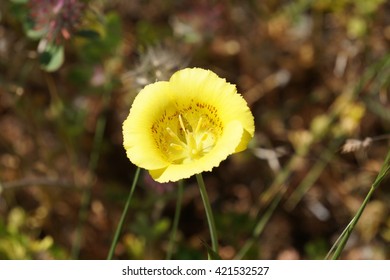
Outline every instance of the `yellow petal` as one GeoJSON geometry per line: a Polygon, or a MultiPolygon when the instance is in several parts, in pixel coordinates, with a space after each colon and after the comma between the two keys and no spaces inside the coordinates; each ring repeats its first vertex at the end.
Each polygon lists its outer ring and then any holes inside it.
{"type": "Polygon", "coordinates": [[[153,123],[161,115],[165,108],[171,106],[172,101],[170,97],[169,84],[166,82],[158,82],[147,86],[138,94],[134,101],[128,117],[123,124],[124,147],[128,157],[132,163],[145,169],[156,169],[165,167],[169,164],[164,155],[157,148],[152,134],[150,130],[153,123]]]}
{"type": "Polygon", "coordinates": [[[236,87],[225,80],[219,77],[214,73],[212,71],[199,68],[187,68],[177,72],[171,77],[170,82],[173,90],[172,93],[175,99],[185,102],[189,102],[192,98],[208,104],[215,106],[223,123],[229,123],[230,121],[237,120],[241,123],[245,132],[235,152],[239,152],[246,149],[248,143],[252,138],[254,134],[254,118],[243,97],[237,93],[236,87]],[[192,86],[188,86],[190,82],[192,86]]]}

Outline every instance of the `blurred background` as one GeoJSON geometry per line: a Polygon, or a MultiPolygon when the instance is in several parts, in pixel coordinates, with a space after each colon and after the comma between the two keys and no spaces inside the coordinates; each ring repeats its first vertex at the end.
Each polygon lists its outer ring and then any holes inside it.
{"type": "MultiPolygon", "coordinates": [[[[385,0],[275,0],[221,1],[187,0],[111,0],[1,0],[0,5],[0,259],[105,259],[134,176],[135,168],[126,157],[122,144],[122,124],[137,93],[144,86],[157,80],[167,80],[175,70],[187,67],[208,68],[235,85],[247,101],[255,117],[256,134],[248,150],[230,157],[211,172],[204,175],[219,234],[220,254],[223,259],[322,259],[358,209],[377,175],[389,148],[390,118],[389,86],[390,82],[390,2],[385,0]]],[[[177,197],[177,186],[173,184],[158,184],[142,171],[115,254],[117,259],[162,259],[166,257],[177,197]]],[[[342,255],[342,259],[390,259],[390,180],[386,178],[375,192],[342,255]]],[[[185,184],[174,259],[206,259],[208,251],[203,242],[210,243],[206,217],[195,179],[188,179],[185,184]]]]}

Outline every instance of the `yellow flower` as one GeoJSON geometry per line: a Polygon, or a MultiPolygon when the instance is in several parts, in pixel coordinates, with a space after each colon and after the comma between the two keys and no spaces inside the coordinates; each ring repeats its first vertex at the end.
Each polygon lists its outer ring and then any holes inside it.
{"type": "Polygon", "coordinates": [[[140,167],[148,170],[152,177],[159,182],[177,181],[216,167],[231,154],[244,150],[254,133],[254,119],[244,99],[237,92],[235,86],[227,82],[211,71],[198,68],[187,68],[177,72],[167,81],[160,81],[149,85],[142,89],[133,102],[129,115],[123,124],[124,147],[131,162],[140,167]]]}

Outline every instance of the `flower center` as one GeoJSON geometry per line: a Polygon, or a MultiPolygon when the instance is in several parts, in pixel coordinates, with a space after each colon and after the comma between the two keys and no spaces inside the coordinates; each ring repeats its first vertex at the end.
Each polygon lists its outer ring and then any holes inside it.
{"type": "Polygon", "coordinates": [[[157,147],[168,161],[175,164],[180,164],[190,162],[199,159],[212,150],[222,133],[223,128],[215,107],[199,103],[195,103],[186,108],[169,113],[165,112],[161,117],[152,127],[153,132],[157,147]]]}
{"type": "Polygon", "coordinates": [[[214,147],[216,139],[215,135],[210,131],[204,128],[206,123],[202,117],[199,118],[195,127],[195,128],[179,114],[178,119],[180,128],[176,134],[170,127],[166,128],[167,132],[171,139],[171,143],[169,144],[171,157],[175,163],[183,163],[201,158],[203,156],[207,153],[214,147]]]}

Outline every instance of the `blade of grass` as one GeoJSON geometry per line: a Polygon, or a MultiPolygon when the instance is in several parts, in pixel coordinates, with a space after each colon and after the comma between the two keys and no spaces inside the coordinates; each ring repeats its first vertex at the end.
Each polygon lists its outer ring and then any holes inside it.
{"type": "Polygon", "coordinates": [[[333,248],[334,252],[331,259],[335,260],[339,258],[350,236],[361,216],[364,211],[366,206],[370,200],[374,192],[379,186],[388,173],[390,169],[390,150],[389,150],[385,160],[379,173],[371,187],[363,202],[355,215],[337,240],[335,244],[331,249],[327,256],[328,258],[332,253],[333,248]]]}
{"type": "MultiPolygon", "coordinates": [[[[260,199],[260,205],[269,205],[270,201],[272,201],[272,205],[276,208],[281,199],[276,196],[282,195],[286,190],[285,184],[289,177],[293,172],[293,168],[296,161],[301,157],[306,156],[311,146],[309,145],[301,150],[296,152],[283,169],[278,174],[271,185],[262,196],[260,199]]],[[[358,84],[355,87],[351,98],[356,98],[361,93],[364,88],[370,84],[373,80],[377,79],[377,75],[384,69],[386,69],[390,64],[390,53],[384,56],[377,62],[371,65],[364,73],[358,84]]],[[[328,114],[330,121],[327,129],[329,130],[334,121],[336,121],[340,113],[337,109],[332,109],[328,114]]],[[[244,244],[243,248],[250,248],[253,243],[254,237],[256,240],[263,230],[259,230],[253,234],[251,239],[250,239],[244,244]]],[[[305,189],[309,185],[308,182],[312,181],[315,174],[312,174],[313,178],[308,178],[304,185],[305,189]]],[[[259,229],[263,228],[260,226],[263,222],[261,217],[255,228],[259,229]]],[[[314,140],[317,142],[321,140],[321,138],[319,138],[314,140]]],[[[240,253],[239,257],[243,257],[244,254],[240,253]]],[[[319,171],[321,166],[317,167],[319,171]]],[[[325,136],[327,133],[323,133],[325,136]]]]}
{"type": "Polygon", "coordinates": [[[172,258],[173,253],[175,245],[176,237],[181,211],[182,200],[183,194],[183,189],[184,181],[180,180],[178,184],[178,188],[176,204],[175,213],[169,242],[167,255],[166,259],[169,260],[172,258]]]}
{"type": "Polygon", "coordinates": [[[135,188],[137,184],[140,172],[140,168],[138,166],[137,168],[134,177],[130,192],[126,201],[126,203],[122,212],[122,214],[115,232],[107,258],[107,260],[112,260],[113,254],[114,256],[115,249],[119,239],[120,234],[122,230],[124,223],[130,204],[135,188]]]}

